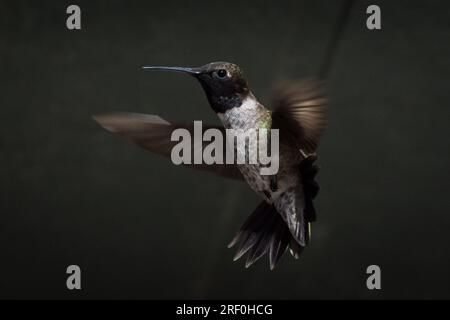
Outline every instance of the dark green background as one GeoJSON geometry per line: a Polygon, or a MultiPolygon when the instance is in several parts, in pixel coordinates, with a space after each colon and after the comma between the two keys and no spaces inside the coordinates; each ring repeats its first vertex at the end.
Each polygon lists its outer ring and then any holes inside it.
{"type": "Polygon", "coordinates": [[[345,1],[165,1],[161,2],[143,1],[74,1],[82,10],[82,31],[68,31],[65,26],[67,1],[0,1],[0,298],[450,298],[449,132],[450,6],[448,1],[375,1],[382,9],[382,31],[368,31],[365,25],[367,7],[373,1],[356,1],[334,53],[327,85],[330,97],[328,129],[319,150],[321,169],[319,179],[322,189],[316,202],[320,219],[313,226],[313,241],[298,262],[287,255],[272,273],[265,258],[247,271],[241,261],[232,263],[233,252],[225,246],[260,199],[244,184],[173,166],[170,161],[142,150],[101,129],[90,118],[92,114],[120,110],[159,114],[168,119],[218,121],[208,105],[199,85],[191,78],[178,74],[146,73],[139,70],[143,64],[182,65],[194,66],[217,60],[237,62],[245,71],[256,96],[268,103],[271,84],[280,79],[318,75],[345,1]],[[67,291],[65,268],[72,263],[82,267],[82,291],[67,291]],[[367,291],[365,269],[370,264],[379,264],[382,270],[382,291],[367,291]]]}

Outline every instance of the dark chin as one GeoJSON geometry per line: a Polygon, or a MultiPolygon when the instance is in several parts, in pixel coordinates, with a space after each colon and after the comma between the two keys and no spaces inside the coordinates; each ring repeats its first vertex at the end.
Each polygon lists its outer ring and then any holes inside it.
{"type": "Polygon", "coordinates": [[[217,113],[223,113],[233,108],[239,107],[241,106],[243,101],[243,97],[239,95],[235,94],[237,95],[227,96],[218,96],[220,97],[214,96],[208,97],[209,102],[213,110],[217,113]]]}
{"type": "Polygon", "coordinates": [[[213,110],[217,113],[223,113],[230,109],[242,106],[241,105],[248,93],[248,89],[237,91],[235,87],[215,87],[208,75],[201,74],[197,77],[202,87],[213,110]]]}

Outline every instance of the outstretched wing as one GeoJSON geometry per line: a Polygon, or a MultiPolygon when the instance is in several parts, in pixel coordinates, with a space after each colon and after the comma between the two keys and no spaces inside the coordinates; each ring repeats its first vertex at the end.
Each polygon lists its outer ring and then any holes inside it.
{"type": "Polygon", "coordinates": [[[274,110],[272,114],[272,128],[279,128],[280,141],[304,153],[302,162],[298,165],[302,182],[296,189],[288,190],[275,202],[275,206],[285,221],[297,245],[293,242],[290,246],[291,251],[295,257],[307,243],[310,236],[309,223],[315,220],[315,212],[312,201],[318,190],[318,184],[313,180],[318,168],[313,163],[317,158],[314,153],[318,146],[320,138],[326,126],[325,111],[326,99],[323,92],[323,83],[316,80],[309,79],[283,83],[276,89],[274,97],[274,110]]]}
{"type": "Polygon", "coordinates": [[[280,140],[290,145],[309,153],[313,153],[317,147],[321,136],[326,126],[325,115],[325,110],[326,99],[323,92],[323,83],[319,81],[311,79],[291,81],[280,84],[276,89],[274,95],[272,119],[272,128],[279,129],[280,135],[280,140]]]}
{"type": "MultiPolygon", "coordinates": [[[[172,148],[179,142],[171,140],[172,132],[176,129],[183,128],[189,131],[193,137],[194,129],[193,124],[179,124],[171,123],[158,116],[154,115],[131,113],[113,113],[109,114],[92,116],[103,128],[109,131],[123,136],[128,140],[146,149],[163,156],[170,157],[172,148]]],[[[213,172],[221,176],[234,179],[244,179],[236,166],[231,164],[187,164],[189,167],[205,171],[213,172]]],[[[197,153],[203,152],[204,143],[198,148],[194,148],[194,143],[192,143],[191,156],[197,153]]],[[[203,126],[204,130],[211,128],[215,128],[223,132],[224,128],[209,126],[203,126]]],[[[225,153],[225,144],[223,154],[225,153]]]]}

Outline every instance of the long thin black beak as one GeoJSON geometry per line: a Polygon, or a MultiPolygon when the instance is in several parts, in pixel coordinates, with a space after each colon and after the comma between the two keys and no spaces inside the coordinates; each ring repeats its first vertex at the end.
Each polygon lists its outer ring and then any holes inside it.
{"type": "Polygon", "coordinates": [[[201,72],[198,68],[178,67],[174,67],[156,66],[143,66],[142,69],[147,70],[151,70],[149,71],[155,70],[166,71],[179,72],[188,73],[193,75],[197,75],[201,73],[201,72]]]}

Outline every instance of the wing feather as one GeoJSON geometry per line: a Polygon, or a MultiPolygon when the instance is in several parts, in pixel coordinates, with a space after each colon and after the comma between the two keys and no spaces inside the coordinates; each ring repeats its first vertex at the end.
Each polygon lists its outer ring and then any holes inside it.
{"type": "MultiPolygon", "coordinates": [[[[193,137],[193,132],[194,128],[193,124],[181,124],[171,123],[156,115],[152,115],[132,113],[111,113],[107,114],[93,116],[94,120],[100,124],[105,129],[111,132],[116,133],[124,137],[128,140],[152,152],[168,157],[170,157],[172,148],[179,142],[170,140],[172,133],[175,129],[182,128],[187,129],[193,137]]],[[[187,164],[186,166],[204,171],[213,172],[221,176],[234,179],[244,179],[236,166],[231,164],[213,164],[209,165],[203,164],[187,164]]],[[[194,150],[194,144],[192,144],[191,156],[198,152],[203,152],[204,144],[194,150]]],[[[203,126],[203,129],[215,128],[224,132],[224,128],[211,126],[203,126]]]]}
{"type": "Polygon", "coordinates": [[[313,153],[316,149],[319,143],[320,138],[326,126],[325,111],[325,106],[327,102],[323,92],[323,82],[311,79],[286,82],[281,84],[276,89],[274,95],[272,119],[272,128],[276,128],[280,130],[280,140],[284,141],[289,144],[308,153],[313,153]]]}

